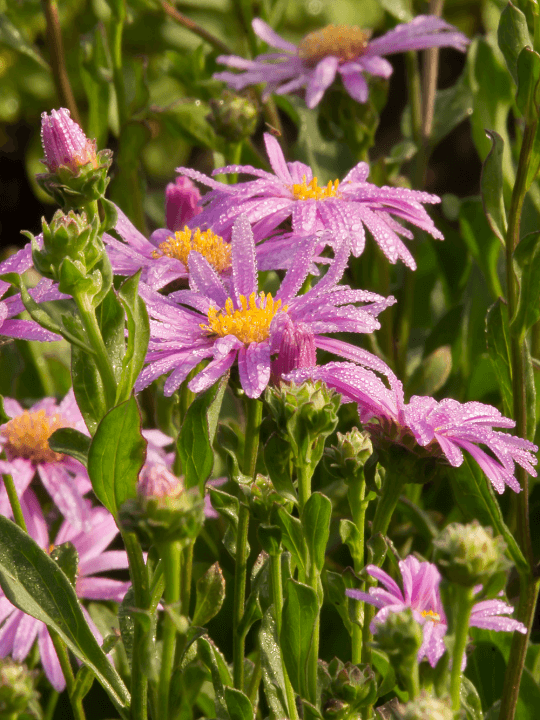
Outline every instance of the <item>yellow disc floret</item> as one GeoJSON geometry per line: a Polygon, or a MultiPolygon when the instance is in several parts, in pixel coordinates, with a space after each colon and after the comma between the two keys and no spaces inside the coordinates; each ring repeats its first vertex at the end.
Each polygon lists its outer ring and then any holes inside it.
{"type": "Polygon", "coordinates": [[[436,623],[440,622],[441,619],[439,613],[437,613],[431,610],[425,610],[421,612],[421,614],[424,618],[428,619],[436,623]]]}
{"type": "Polygon", "coordinates": [[[63,455],[55,452],[49,448],[48,440],[54,431],[67,425],[59,414],[47,415],[46,410],[42,409],[32,412],[26,411],[11,420],[2,428],[1,433],[5,439],[4,448],[9,459],[22,458],[30,460],[34,463],[49,463],[56,462],[62,459],[63,455]]]}
{"type": "Polygon", "coordinates": [[[210,230],[202,231],[198,227],[193,231],[186,226],[183,231],[178,231],[159,245],[159,251],[154,251],[153,256],[157,258],[163,255],[180,260],[187,268],[189,254],[192,250],[198,252],[206,258],[211,266],[220,274],[227,270],[231,267],[231,246],[224,241],[222,237],[215,234],[210,230]]]}
{"type": "Polygon", "coordinates": [[[303,38],[298,47],[298,55],[307,65],[314,66],[321,60],[329,56],[336,56],[342,62],[352,61],[365,53],[371,33],[357,26],[337,25],[330,24],[326,27],[308,34],[303,38]]]}
{"type": "Polygon", "coordinates": [[[317,177],[315,177],[308,183],[306,183],[306,177],[304,174],[302,183],[293,184],[290,188],[296,200],[302,200],[310,199],[321,200],[338,196],[339,180],[329,181],[326,187],[320,187],[317,183],[317,177]]]}
{"type": "Polygon", "coordinates": [[[209,333],[224,337],[232,334],[247,346],[253,342],[261,342],[268,338],[272,319],[279,312],[287,312],[288,306],[281,307],[281,300],[274,301],[271,294],[260,293],[258,296],[254,291],[247,299],[244,295],[239,296],[241,309],[234,309],[232,298],[228,298],[223,309],[219,310],[213,307],[208,310],[208,325],[201,324],[201,328],[209,333]]]}

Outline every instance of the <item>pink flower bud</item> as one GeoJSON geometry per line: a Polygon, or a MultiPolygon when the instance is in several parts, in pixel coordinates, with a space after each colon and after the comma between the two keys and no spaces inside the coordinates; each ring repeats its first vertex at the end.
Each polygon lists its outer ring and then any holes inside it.
{"type": "Polygon", "coordinates": [[[314,335],[308,326],[303,323],[297,323],[295,326],[289,319],[282,333],[281,342],[278,354],[272,364],[272,375],[275,382],[279,382],[282,376],[299,368],[314,367],[316,364],[316,351],[314,335]]]}
{"type": "Polygon", "coordinates": [[[174,499],[181,495],[184,490],[184,486],[182,480],[169,471],[165,465],[149,462],[144,465],[139,477],[138,490],[139,496],[149,499],[165,499],[169,498],[174,499]]]}
{"type": "Polygon", "coordinates": [[[75,172],[78,168],[90,162],[97,168],[96,145],[95,140],[88,140],[80,126],[71,119],[69,110],[61,108],[57,111],[53,109],[50,116],[42,112],[41,138],[45,156],[44,163],[52,174],[65,165],[75,172]]]}
{"type": "Polygon", "coordinates": [[[201,197],[199,190],[195,186],[189,178],[180,176],[176,178],[175,183],[169,183],[166,188],[166,225],[168,229],[174,231],[183,230],[185,223],[202,212],[202,208],[197,204],[201,197]]]}

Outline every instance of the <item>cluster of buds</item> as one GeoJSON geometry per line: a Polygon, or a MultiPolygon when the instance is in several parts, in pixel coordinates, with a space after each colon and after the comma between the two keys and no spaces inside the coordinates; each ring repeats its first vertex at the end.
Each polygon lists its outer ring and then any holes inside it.
{"type": "Polygon", "coordinates": [[[210,112],[206,119],[209,124],[213,127],[216,133],[230,142],[236,143],[248,138],[255,132],[258,120],[258,109],[256,104],[248,98],[237,95],[225,89],[220,99],[213,99],[209,100],[210,112]]]}
{"type": "Polygon", "coordinates": [[[328,665],[319,660],[319,677],[323,686],[322,697],[323,718],[330,720],[341,720],[356,715],[361,708],[372,704],[377,696],[377,685],[375,675],[370,666],[365,664],[355,665],[350,662],[344,663],[335,657],[328,665]]]}
{"type": "Polygon", "coordinates": [[[8,659],[3,659],[0,663],[0,718],[12,718],[20,720],[30,720],[41,716],[38,704],[38,694],[35,689],[35,682],[37,678],[37,672],[29,671],[26,666],[14,662],[8,659]]]}
{"type": "Polygon", "coordinates": [[[418,653],[423,642],[423,634],[421,626],[414,617],[412,609],[408,608],[400,612],[391,613],[381,622],[377,622],[376,644],[382,650],[391,658],[392,664],[398,674],[403,678],[409,678],[413,673],[414,667],[418,662],[418,653]]]}
{"type": "Polygon", "coordinates": [[[137,498],[126,501],[120,509],[119,517],[120,525],[124,530],[135,532],[145,547],[173,542],[187,543],[197,537],[204,522],[204,503],[199,494],[191,490],[186,492],[182,479],[175,476],[163,465],[148,463],[140,473],[137,498]]]}
{"type": "Polygon", "coordinates": [[[52,110],[51,115],[42,114],[41,136],[45,157],[43,161],[49,172],[36,175],[37,182],[65,211],[84,206],[103,197],[109,181],[108,172],[112,162],[112,153],[109,149],[96,152],[95,141],[89,140],[79,125],[71,119],[69,110],[61,107],[58,111],[52,110]]]}
{"type": "Polygon", "coordinates": [[[364,472],[364,466],[373,453],[373,449],[370,437],[367,432],[354,428],[349,432],[343,434],[337,433],[338,443],[325,450],[326,466],[331,474],[349,484],[361,478],[364,472]]]}
{"type": "Polygon", "coordinates": [[[393,720],[454,720],[454,714],[448,700],[439,699],[431,696],[424,692],[418,696],[415,700],[411,701],[404,705],[400,704],[391,710],[393,720]]]}

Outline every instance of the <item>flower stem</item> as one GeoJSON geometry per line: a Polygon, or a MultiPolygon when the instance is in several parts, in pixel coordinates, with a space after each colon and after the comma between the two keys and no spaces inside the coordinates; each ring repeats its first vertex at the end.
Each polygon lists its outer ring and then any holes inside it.
{"type": "Polygon", "coordinates": [[[174,7],[164,0],[159,0],[163,10],[167,15],[186,28],[203,39],[219,51],[227,55],[231,55],[234,53],[226,44],[199,25],[181,13],[174,7]]]}
{"type": "MultiPolygon", "coordinates": [[[[172,676],[176,644],[176,626],[170,615],[166,611],[163,626],[163,638],[158,700],[158,717],[162,720],[166,720],[169,716],[169,699],[170,681],[172,676]]],[[[180,599],[180,582],[181,572],[180,568],[181,556],[181,549],[178,541],[165,544],[162,548],[161,554],[164,565],[165,587],[164,599],[166,604],[174,611],[178,610],[180,599]]]]}
{"type": "Polygon", "coordinates": [[[377,505],[372,525],[371,536],[373,537],[378,533],[386,535],[393,514],[398,502],[405,483],[399,469],[387,468],[384,482],[377,505]]]}
{"type": "MultiPolygon", "coordinates": [[[[521,590],[517,617],[527,628],[527,634],[514,633],[511,650],[506,672],[499,717],[505,720],[514,720],[523,668],[538,595],[538,580],[530,573],[521,577],[521,590]]],[[[518,294],[518,285],[513,266],[513,254],[520,240],[520,226],[523,204],[527,190],[526,181],[538,120],[525,126],[515,181],[508,216],[508,229],[506,243],[506,269],[508,314],[511,319],[516,309],[518,294]]],[[[516,423],[516,434],[521,437],[527,437],[527,408],[525,384],[525,339],[511,335],[512,384],[513,388],[513,412],[516,423]]],[[[523,491],[516,498],[518,510],[518,540],[522,550],[531,568],[535,565],[530,530],[528,474],[519,466],[516,470],[516,477],[523,491]]]]}
{"type": "MultiPolygon", "coordinates": [[[[348,500],[354,522],[359,534],[359,546],[353,560],[354,569],[357,574],[363,569],[364,561],[365,515],[368,503],[364,500],[365,496],[365,480],[363,474],[348,485],[348,500]]],[[[358,624],[354,623],[352,627],[352,663],[357,664],[361,663],[362,651],[362,627],[358,624]]],[[[355,601],[355,611],[356,619],[359,623],[363,623],[364,613],[364,605],[366,604],[361,601],[355,601]]]]}
{"type": "Polygon", "coordinates": [[[189,614],[191,598],[192,569],[193,563],[193,557],[194,541],[192,541],[182,550],[181,563],[181,613],[187,617],[189,614]]]}
{"type": "Polygon", "coordinates": [[[64,642],[58,634],[49,627],[49,633],[63,673],[66,682],[66,686],[70,700],[74,717],[74,720],[85,720],[85,714],[82,703],[82,698],[72,701],[72,696],[75,684],[75,680],[72,668],[70,663],[67,649],[64,642]]]}
{"type": "Polygon", "coordinates": [[[454,622],[454,645],[452,655],[452,664],[450,680],[450,693],[454,714],[460,710],[461,692],[462,662],[467,642],[470,615],[474,600],[474,595],[473,588],[469,588],[455,585],[456,600],[454,622]]]}
{"type": "Polygon", "coordinates": [[[13,514],[15,523],[24,531],[28,532],[19,499],[12,476],[8,474],[2,476],[13,514]]]}
{"type": "MultiPolygon", "coordinates": [[[[51,689],[48,696],[44,714],[43,716],[43,720],[53,720],[53,718],[57,703],[60,695],[58,691],[51,689]]],[[[15,718],[19,717],[18,712],[15,718]]]]}

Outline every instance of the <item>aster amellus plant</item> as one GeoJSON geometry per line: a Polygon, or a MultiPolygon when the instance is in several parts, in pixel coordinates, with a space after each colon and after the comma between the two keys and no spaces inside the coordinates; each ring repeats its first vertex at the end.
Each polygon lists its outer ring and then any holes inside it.
{"type": "Polygon", "coordinates": [[[2,11],[0,133],[8,158],[3,158],[0,275],[0,719],[241,720],[530,720],[539,714],[537,605],[540,568],[537,477],[540,341],[538,157],[540,48],[534,9],[523,2],[480,15],[467,5],[430,5],[431,14],[414,17],[412,4],[355,2],[213,1],[211,17],[185,3],[59,3],[43,0],[43,18],[10,2],[2,11]],[[44,207],[41,221],[11,170],[28,137],[27,174],[34,168],[41,116],[42,167],[31,187],[44,207]],[[25,244],[7,225],[17,196],[24,197],[25,244]],[[395,70],[385,56],[404,53],[395,70]]]}

